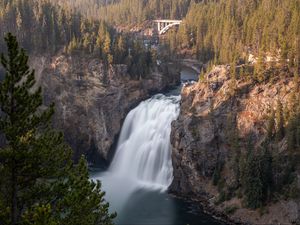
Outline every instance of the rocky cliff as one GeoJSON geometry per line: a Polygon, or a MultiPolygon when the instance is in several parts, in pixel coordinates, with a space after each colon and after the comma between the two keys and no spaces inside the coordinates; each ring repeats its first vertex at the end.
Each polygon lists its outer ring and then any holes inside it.
{"type": "Polygon", "coordinates": [[[93,58],[75,56],[71,57],[63,56],[55,57],[32,57],[31,64],[36,71],[36,77],[39,84],[43,87],[44,101],[47,105],[54,101],[56,110],[53,122],[55,127],[63,131],[66,139],[73,149],[75,160],[82,154],[87,156],[89,160],[95,163],[108,162],[111,155],[111,148],[116,139],[121,128],[121,124],[129,110],[141,101],[148,97],[150,93],[161,91],[169,87],[176,85],[179,81],[179,73],[175,65],[163,65],[158,68],[153,68],[152,72],[146,78],[138,80],[132,79],[127,73],[127,69],[126,65],[114,65],[107,68],[99,61],[93,58]]]}
{"type": "MultiPolygon", "coordinates": [[[[260,84],[256,84],[246,79],[240,79],[234,82],[230,77],[230,66],[217,66],[202,80],[195,84],[186,86],[182,89],[181,112],[179,118],[172,123],[171,143],[173,148],[172,157],[174,172],[174,179],[169,191],[181,197],[199,200],[211,211],[224,216],[233,221],[254,224],[291,224],[300,222],[300,200],[288,198],[268,202],[266,206],[258,210],[251,210],[245,207],[241,193],[220,201],[223,190],[234,186],[236,170],[232,165],[234,155],[234,144],[231,139],[239,140],[240,155],[247,154],[247,143],[250,136],[255,149],[259,149],[266,137],[267,129],[267,120],[271,109],[276,107],[278,99],[289,109],[289,100],[296,91],[293,78],[284,78],[277,76],[271,81],[260,84]],[[221,184],[213,185],[213,177],[221,161],[223,169],[220,169],[221,184]],[[235,122],[231,123],[233,117],[235,122]]],[[[287,137],[279,142],[278,152],[272,152],[273,156],[279,155],[283,158],[287,153],[287,137]]],[[[295,181],[299,191],[300,184],[299,166],[296,170],[296,177],[295,181]]]]}

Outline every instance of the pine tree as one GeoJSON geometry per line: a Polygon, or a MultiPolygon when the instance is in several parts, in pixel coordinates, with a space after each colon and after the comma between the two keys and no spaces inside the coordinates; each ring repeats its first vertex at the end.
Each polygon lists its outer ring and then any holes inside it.
{"type": "Polygon", "coordinates": [[[67,191],[63,193],[63,198],[58,201],[54,209],[57,214],[64,214],[63,218],[60,220],[60,224],[69,225],[73,225],[75,224],[82,225],[99,224],[108,225],[112,224],[112,220],[115,216],[115,214],[110,215],[108,211],[110,205],[104,201],[104,192],[101,192],[101,184],[99,181],[95,182],[89,180],[89,176],[86,162],[83,156],[81,158],[78,165],[77,165],[69,171],[67,182],[63,183],[64,186],[67,191]]]}
{"type": "Polygon", "coordinates": [[[236,115],[232,113],[229,113],[227,117],[227,127],[226,125],[228,143],[230,146],[232,154],[230,162],[230,165],[232,169],[235,176],[235,180],[237,185],[241,184],[240,183],[240,167],[239,169],[241,153],[240,149],[239,136],[238,127],[237,129],[236,115]]]}
{"type": "Polygon", "coordinates": [[[287,138],[287,143],[289,152],[292,153],[295,149],[297,146],[297,118],[294,116],[292,116],[292,117],[289,121],[286,132],[287,138]]]}
{"type": "Polygon", "coordinates": [[[263,67],[265,66],[264,63],[264,59],[262,54],[261,51],[260,51],[257,61],[255,64],[254,71],[254,76],[256,81],[260,83],[261,82],[263,82],[265,78],[264,73],[265,68],[263,67]]]}
{"type": "Polygon", "coordinates": [[[125,57],[126,52],[126,48],[124,38],[121,36],[120,36],[115,43],[114,51],[115,59],[117,63],[122,63],[125,57]]]}
{"type": "Polygon", "coordinates": [[[103,24],[102,22],[99,26],[98,32],[96,40],[96,46],[99,50],[100,55],[104,54],[103,53],[103,47],[105,39],[105,35],[107,31],[105,28],[104,22],[103,24]]]}
{"type": "Polygon", "coordinates": [[[62,134],[50,128],[50,121],[54,111],[53,104],[48,108],[42,107],[42,101],[41,88],[35,88],[35,82],[34,71],[28,68],[28,57],[23,49],[20,49],[15,37],[9,33],[5,39],[8,49],[7,57],[1,53],[1,63],[6,72],[4,80],[0,84],[0,105],[1,109],[0,120],[0,131],[5,135],[6,145],[0,149],[0,170],[1,176],[0,191],[0,221],[6,224],[37,224],[66,225],[71,224],[64,219],[79,212],[82,203],[85,208],[81,208],[82,213],[76,221],[72,220],[74,225],[86,224],[86,220],[91,224],[98,224],[104,219],[105,224],[111,224],[115,215],[108,214],[107,210],[108,206],[103,200],[103,193],[100,189],[100,185],[89,181],[86,166],[82,160],[78,166],[74,166],[71,160],[71,150],[64,142],[62,134]]]}
{"type": "Polygon", "coordinates": [[[77,39],[74,37],[73,37],[67,48],[67,53],[70,54],[74,54],[75,50],[76,50],[80,47],[79,46],[77,39]]]}
{"type": "Polygon", "coordinates": [[[263,196],[263,184],[260,177],[260,172],[259,163],[257,159],[255,156],[253,151],[250,151],[248,155],[246,160],[245,167],[243,173],[243,182],[245,198],[247,206],[254,209],[262,206],[263,196]]]}
{"type": "Polygon", "coordinates": [[[275,125],[275,112],[272,108],[271,110],[271,113],[268,119],[267,124],[267,136],[269,142],[272,138],[274,133],[275,125]]]}
{"type": "Polygon", "coordinates": [[[281,102],[278,98],[277,103],[277,107],[275,115],[276,117],[276,123],[277,127],[276,132],[277,130],[276,135],[276,140],[277,142],[281,141],[284,136],[284,124],[283,107],[281,102]]]}
{"type": "Polygon", "coordinates": [[[203,69],[202,67],[200,74],[199,73],[199,77],[198,81],[200,82],[204,81],[205,77],[205,74],[203,69]]]}
{"type": "Polygon", "coordinates": [[[111,39],[109,33],[107,32],[105,36],[105,38],[103,46],[103,51],[105,55],[108,55],[111,51],[111,39]]]}
{"type": "Polygon", "coordinates": [[[262,187],[263,197],[263,201],[265,201],[269,199],[273,189],[273,159],[271,153],[268,149],[269,148],[265,147],[260,154],[259,159],[260,176],[263,188],[262,187]]]}
{"type": "Polygon", "coordinates": [[[235,61],[231,63],[230,68],[230,76],[232,80],[236,80],[237,78],[236,68],[236,64],[235,61]]]}

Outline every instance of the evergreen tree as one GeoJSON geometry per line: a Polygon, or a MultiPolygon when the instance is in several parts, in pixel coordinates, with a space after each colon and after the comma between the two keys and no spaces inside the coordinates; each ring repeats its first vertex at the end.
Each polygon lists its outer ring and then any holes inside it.
{"type": "Polygon", "coordinates": [[[245,160],[241,159],[242,164],[241,169],[241,179],[242,189],[244,190],[244,194],[245,198],[244,199],[247,207],[255,209],[260,207],[264,205],[266,201],[270,199],[273,189],[273,158],[269,150],[265,146],[259,153],[255,153],[252,147],[250,144],[247,156],[246,156],[245,160]]]}
{"type": "Polygon", "coordinates": [[[262,182],[263,201],[270,199],[270,196],[273,189],[273,159],[271,154],[269,150],[268,150],[266,146],[262,151],[259,156],[259,165],[261,182],[262,182]]]}
{"type": "Polygon", "coordinates": [[[126,54],[126,48],[124,38],[121,36],[120,35],[115,43],[114,51],[115,59],[116,63],[120,63],[123,62],[124,58],[126,54]]]}
{"type": "Polygon", "coordinates": [[[271,141],[272,138],[274,133],[275,125],[275,112],[272,108],[271,110],[271,114],[268,119],[267,124],[267,135],[268,141],[271,141]]]}
{"type": "Polygon", "coordinates": [[[235,61],[231,63],[230,68],[230,75],[231,79],[236,80],[237,78],[236,68],[236,64],[235,61]]]}
{"type": "Polygon", "coordinates": [[[260,82],[264,81],[265,78],[264,73],[265,68],[264,68],[265,66],[264,59],[262,54],[261,51],[260,51],[257,61],[255,64],[254,69],[254,77],[256,81],[260,83],[260,82]]]}
{"type": "Polygon", "coordinates": [[[289,152],[291,153],[296,149],[297,145],[297,118],[293,116],[289,121],[288,126],[287,124],[287,129],[286,133],[287,137],[287,143],[289,152]]]}
{"type": "Polygon", "coordinates": [[[108,211],[109,207],[109,204],[105,202],[104,197],[105,192],[101,192],[101,184],[98,180],[96,183],[89,180],[89,176],[86,162],[83,156],[79,162],[79,164],[72,168],[69,172],[67,181],[63,183],[65,192],[60,193],[64,196],[57,203],[54,209],[57,215],[63,213],[64,216],[59,220],[59,224],[70,225],[78,224],[79,225],[86,225],[95,224],[108,225],[112,224],[112,220],[115,216],[115,214],[110,215],[108,211]]]}
{"type": "Polygon", "coordinates": [[[0,84],[0,105],[1,109],[0,126],[0,131],[5,135],[6,145],[0,149],[0,170],[1,176],[0,191],[0,221],[6,224],[36,224],[67,225],[71,223],[75,225],[88,224],[111,224],[115,214],[108,214],[108,204],[104,202],[99,183],[90,182],[87,173],[87,168],[83,160],[76,167],[71,160],[71,149],[65,145],[62,134],[50,129],[50,121],[54,111],[53,105],[46,109],[42,105],[41,88],[35,88],[35,82],[34,71],[28,68],[28,57],[23,49],[20,49],[15,37],[9,33],[5,39],[8,49],[8,55],[1,54],[1,63],[5,71],[5,78],[0,84]],[[70,218],[77,214],[76,220],[70,218]]]}
{"type": "Polygon", "coordinates": [[[249,208],[258,208],[262,206],[263,196],[263,184],[260,178],[260,172],[259,163],[253,152],[254,151],[250,151],[247,157],[246,162],[244,169],[243,176],[243,181],[244,191],[246,203],[249,208]]]}
{"type": "Polygon", "coordinates": [[[200,74],[199,75],[198,82],[200,82],[204,81],[205,77],[205,74],[203,69],[202,67],[200,74]]]}
{"type": "Polygon", "coordinates": [[[284,124],[283,107],[281,102],[278,98],[277,102],[276,115],[275,113],[276,119],[276,128],[277,126],[276,133],[276,139],[278,142],[281,141],[284,136],[284,124]]]}

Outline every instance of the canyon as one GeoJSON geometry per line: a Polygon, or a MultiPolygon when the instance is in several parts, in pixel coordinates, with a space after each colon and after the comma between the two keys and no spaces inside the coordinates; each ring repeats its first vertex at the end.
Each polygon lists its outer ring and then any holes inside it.
{"type": "MultiPolygon", "coordinates": [[[[212,178],[220,161],[224,164],[221,175],[228,186],[234,184],[234,170],[231,165],[233,155],[232,144],[229,139],[230,128],[228,123],[229,117],[235,118],[238,138],[241,143],[241,151],[246,152],[247,137],[251,136],[255,146],[259,147],[266,135],[266,125],[268,116],[272,107],[276,106],[276,102],[279,98],[284,105],[290,105],[289,100],[295,89],[292,78],[278,78],[265,84],[256,85],[245,79],[237,80],[234,85],[230,75],[230,66],[214,66],[203,80],[195,83],[186,83],[181,91],[180,113],[178,119],[173,121],[171,135],[173,173],[174,177],[169,192],[181,198],[198,202],[209,213],[216,215],[230,223],[244,223],[248,224],[267,223],[277,224],[281,223],[290,224],[299,222],[300,203],[297,199],[280,200],[268,205],[266,211],[262,216],[259,210],[251,210],[245,207],[242,200],[236,197],[216,205],[220,192],[217,186],[213,185],[212,178]],[[230,207],[235,209],[233,213],[226,212],[230,207]]],[[[153,67],[150,74],[146,78],[134,79],[128,75],[126,65],[116,65],[107,67],[100,61],[93,58],[85,57],[60,55],[53,57],[32,57],[31,64],[36,70],[37,83],[43,87],[44,93],[44,102],[48,105],[54,101],[56,111],[53,121],[54,127],[63,131],[66,140],[71,146],[74,152],[74,159],[77,160],[81,155],[85,155],[90,163],[106,168],[112,160],[116,142],[124,120],[129,111],[141,102],[154,94],[176,86],[180,83],[179,66],[171,63],[153,67]]],[[[287,150],[286,137],[280,144],[280,152],[284,154],[287,150]]],[[[298,188],[300,187],[298,167],[298,188]]],[[[184,62],[186,68],[191,65],[184,62]]]]}
{"type": "Polygon", "coordinates": [[[179,67],[170,63],[165,63],[159,66],[154,65],[150,73],[146,78],[134,79],[128,74],[126,65],[115,65],[106,67],[102,62],[92,57],[87,57],[58,55],[53,57],[41,56],[31,58],[31,65],[35,69],[36,73],[37,84],[42,86],[43,90],[44,103],[48,105],[55,102],[55,113],[53,121],[54,127],[63,131],[66,141],[72,148],[74,152],[74,159],[77,160],[81,155],[85,155],[90,162],[107,166],[113,154],[113,145],[117,139],[123,121],[130,110],[143,100],[147,99],[152,93],[160,92],[176,85],[180,82],[179,67]]]}

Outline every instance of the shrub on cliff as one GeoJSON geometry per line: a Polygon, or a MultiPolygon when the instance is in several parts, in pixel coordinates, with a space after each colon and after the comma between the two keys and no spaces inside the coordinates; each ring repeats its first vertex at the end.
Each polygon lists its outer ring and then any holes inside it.
{"type": "Polygon", "coordinates": [[[1,63],[6,72],[4,80],[0,84],[0,133],[5,134],[6,145],[0,149],[0,218],[1,224],[27,224],[74,225],[111,224],[115,215],[108,213],[109,204],[104,201],[100,183],[96,183],[89,180],[86,163],[82,158],[77,166],[71,160],[71,150],[64,142],[62,134],[50,128],[50,121],[54,111],[53,104],[48,108],[42,106],[41,88],[36,88],[35,82],[34,71],[30,70],[27,64],[28,58],[23,49],[20,49],[15,37],[8,33],[5,39],[8,49],[7,56],[1,55],[1,63]]]}

